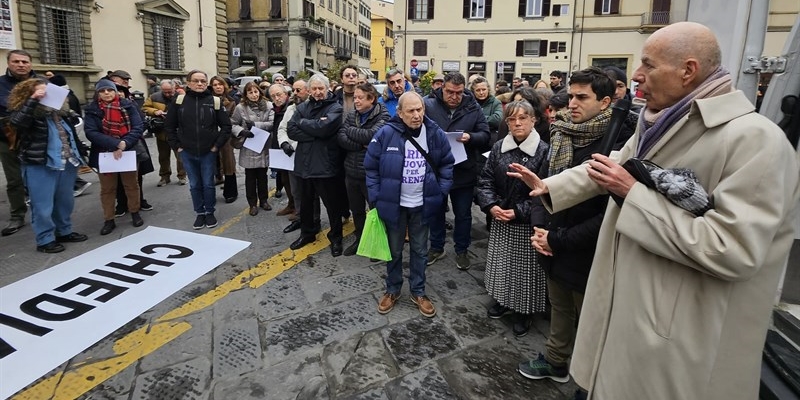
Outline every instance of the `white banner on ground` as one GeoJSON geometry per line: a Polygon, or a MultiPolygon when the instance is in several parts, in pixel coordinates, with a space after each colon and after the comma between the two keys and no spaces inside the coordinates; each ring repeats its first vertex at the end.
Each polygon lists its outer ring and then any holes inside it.
{"type": "Polygon", "coordinates": [[[242,250],[249,246],[249,242],[163,228],[149,227],[144,230],[113,242],[4,287],[0,288],[0,398],[5,399],[97,342],[242,250]]]}

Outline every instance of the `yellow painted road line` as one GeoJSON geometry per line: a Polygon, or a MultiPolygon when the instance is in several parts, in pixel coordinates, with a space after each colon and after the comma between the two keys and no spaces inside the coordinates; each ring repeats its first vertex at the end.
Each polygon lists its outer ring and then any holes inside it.
{"type": "MultiPolygon", "coordinates": [[[[192,328],[188,322],[170,321],[205,309],[232,292],[246,287],[257,288],[314,254],[330,245],[325,234],[330,230],[326,230],[317,235],[317,240],[296,251],[288,249],[262,261],[254,267],[245,271],[194,299],[156,319],[155,323],[144,326],[117,340],[113,348],[117,355],[107,359],[81,364],[65,372],[60,372],[36,383],[12,397],[12,400],[69,399],[74,399],[84,394],[136,362],[192,328]]],[[[211,234],[218,235],[233,225],[232,220],[239,221],[246,210],[224,224],[211,234]]],[[[355,229],[351,221],[344,225],[343,235],[349,235],[355,229]]]]}

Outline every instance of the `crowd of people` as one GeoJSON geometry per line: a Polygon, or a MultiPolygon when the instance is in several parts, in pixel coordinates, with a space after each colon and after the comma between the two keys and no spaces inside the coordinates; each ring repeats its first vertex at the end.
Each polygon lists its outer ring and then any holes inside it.
{"type": "MultiPolygon", "coordinates": [[[[800,196],[797,157],[777,126],[755,113],[752,104],[731,86],[714,33],[698,23],[676,23],[658,31],[645,40],[641,65],[632,74],[647,105],[621,115],[621,123],[613,124],[613,107],[630,98],[626,73],[622,69],[589,67],[569,74],[553,71],[549,82],[497,81],[492,89],[485,76],[435,75],[431,92],[424,95],[400,68],[387,71],[387,88],[381,94],[349,65],[342,68],[336,87],[322,73],[289,82],[279,73],[270,81],[247,83],[238,94],[224,78],[193,70],[181,81],[152,82],[144,107],[136,110],[130,97],[127,71],[114,71],[95,85],[95,100],[84,111],[89,165],[97,167],[97,155],[137,149],[137,171],[99,174],[105,235],[114,230],[114,218],[129,212],[135,227],[144,224],[139,210],[148,210],[141,183],[143,174],[154,170],[143,136],[145,126],[156,137],[161,187],[172,183],[171,156],[177,157],[177,182],[188,185],[195,214],[194,229],[217,226],[215,185],[222,184],[224,201],[233,203],[238,196],[234,147],[245,174],[245,192],[251,216],[272,208],[268,199],[269,148],[294,158],[294,170],[276,171],[277,196],[284,188],[290,203],[276,214],[290,218],[284,233],[301,231],[289,247],[295,251],[314,241],[321,230],[320,201],[324,203],[330,228],[328,235],[332,257],[355,255],[363,235],[367,209],[376,209],[386,228],[391,260],[386,263],[385,292],[376,306],[379,314],[389,313],[402,296],[404,243],[409,242],[408,282],[411,299],[424,317],[435,317],[437,309],[426,293],[426,268],[447,256],[447,230],[452,230],[454,261],[459,270],[469,270],[473,203],[485,214],[489,235],[484,282],[491,299],[486,318],[512,317],[514,335],[525,336],[534,318],[550,319],[548,339],[538,357],[518,364],[518,371],[527,378],[567,382],[572,375],[579,387],[575,398],[620,399],[637,398],[756,398],[760,353],[783,263],[793,241],[793,213],[800,196]],[[260,151],[241,146],[255,136],[254,129],[273,133],[260,151]],[[611,126],[622,126],[609,154],[600,153],[611,126]],[[355,227],[354,239],[345,249],[342,224],[352,215],[355,227]],[[452,229],[445,218],[452,211],[452,229]]],[[[8,181],[11,221],[2,234],[13,234],[23,225],[26,211],[24,187],[28,188],[38,251],[63,251],[61,243],[87,240],[86,235],[71,231],[73,185],[85,155],[67,105],[59,111],[40,106],[47,81],[30,71],[31,54],[16,49],[8,54],[9,69],[0,82],[0,113],[9,119],[0,138],[0,154],[8,181]]]]}

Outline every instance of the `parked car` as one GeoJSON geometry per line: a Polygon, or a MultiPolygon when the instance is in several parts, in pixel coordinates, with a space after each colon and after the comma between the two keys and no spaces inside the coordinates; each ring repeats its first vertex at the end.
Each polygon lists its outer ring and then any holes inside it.
{"type": "Polygon", "coordinates": [[[251,81],[255,81],[256,83],[260,83],[263,79],[259,76],[241,76],[243,77],[238,77],[234,79],[235,85],[240,88],[243,88],[247,83],[251,81]]]}
{"type": "Polygon", "coordinates": [[[385,88],[386,90],[387,84],[379,83],[377,83],[373,85],[377,91],[379,95],[383,95],[385,88]]]}

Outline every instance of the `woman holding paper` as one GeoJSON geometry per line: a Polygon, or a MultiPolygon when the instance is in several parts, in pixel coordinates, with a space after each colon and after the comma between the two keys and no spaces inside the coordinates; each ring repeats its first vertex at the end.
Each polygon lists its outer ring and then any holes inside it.
{"type": "Polygon", "coordinates": [[[45,80],[38,78],[32,78],[16,85],[8,96],[8,109],[10,113],[10,124],[17,133],[18,153],[21,164],[23,181],[28,190],[32,215],[31,220],[36,236],[37,251],[48,253],[56,253],[64,250],[62,243],[86,241],[88,236],[72,231],[71,216],[74,206],[73,189],[78,167],[83,164],[79,150],[82,146],[68,117],[69,109],[67,102],[58,110],[43,105],[47,84],[45,80]]]}
{"type": "MultiPolygon", "coordinates": [[[[252,81],[246,84],[244,88],[244,95],[241,100],[240,104],[236,105],[231,118],[233,136],[243,136],[247,137],[245,144],[239,151],[239,165],[245,169],[245,183],[246,197],[250,207],[249,214],[253,216],[257,215],[259,201],[261,208],[268,211],[273,209],[268,202],[268,174],[267,176],[269,140],[268,138],[259,151],[255,151],[249,148],[247,141],[254,139],[256,135],[251,130],[256,130],[266,131],[267,136],[273,127],[274,118],[273,105],[266,98],[256,82],[252,81]]],[[[265,132],[259,132],[261,136],[265,132]]]]}
{"type": "Polygon", "coordinates": [[[92,143],[90,155],[90,166],[99,169],[100,195],[105,222],[100,232],[101,236],[109,234],[115,229],[115,204],[118,176],[122,182],[128,202],[128,208],[131,213],[133,226],[138,227],[144,223],[140,215],[140,199],[134,147],[141,138],[144,128],[140,113],[135,103],[127,99],[120,97],[113,82],[104,79],[97,82],[95,86],[96,94],[93,102],[86,107],[84,128],[87,139],[92,143]],[[123,152],[127,152],[126,157],[134,157],[133,170],[121,172],[104,172],[104,168],[99,165],[99,158],[110,158],[109,163],[122,162],[123,152]]]}

